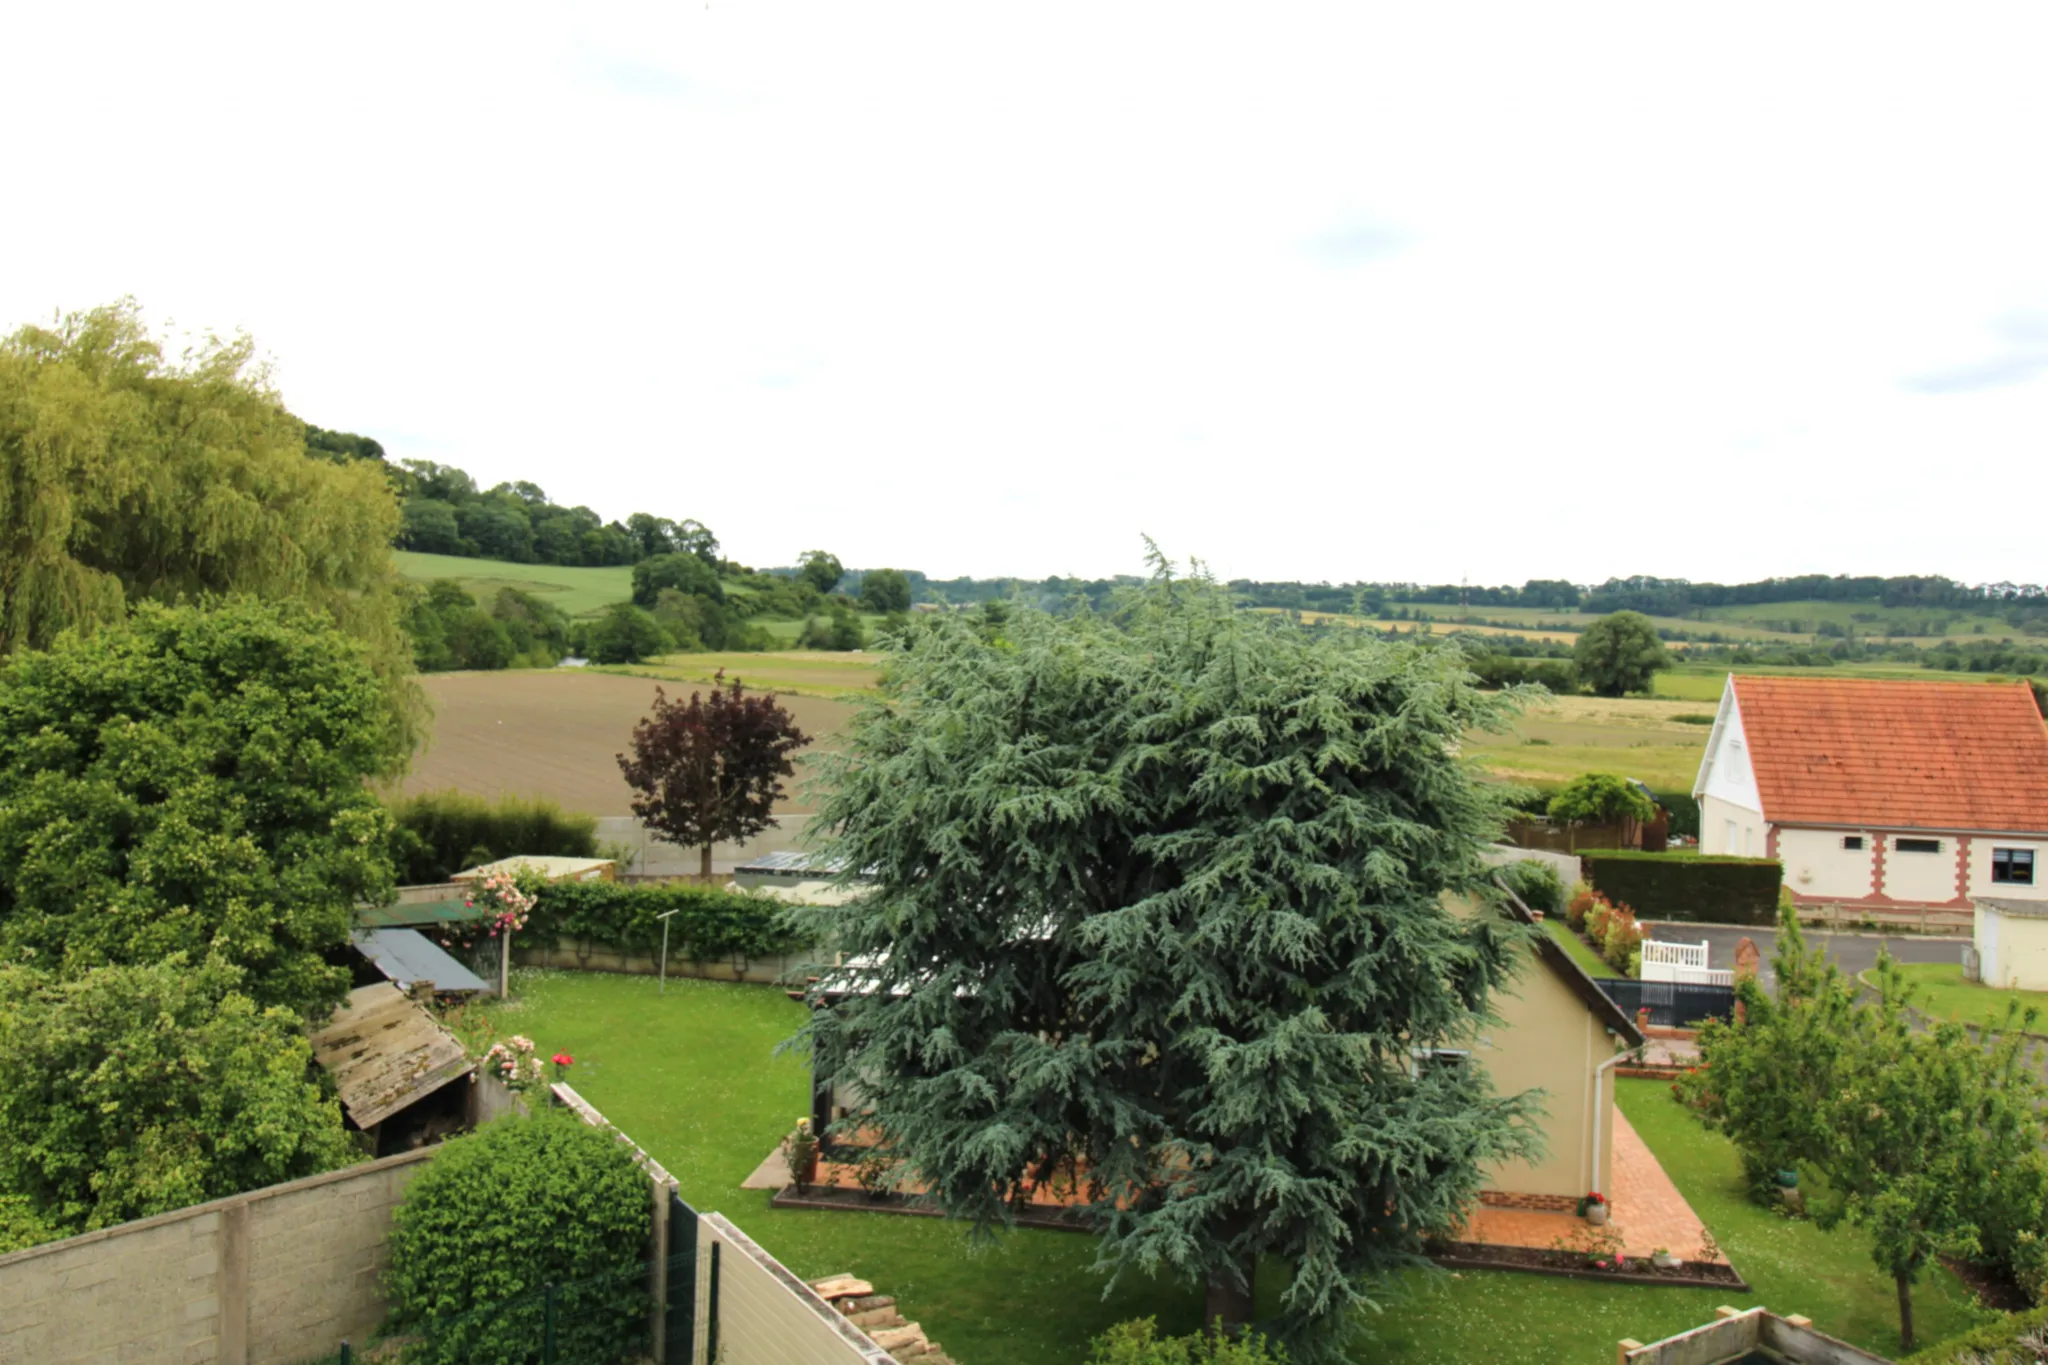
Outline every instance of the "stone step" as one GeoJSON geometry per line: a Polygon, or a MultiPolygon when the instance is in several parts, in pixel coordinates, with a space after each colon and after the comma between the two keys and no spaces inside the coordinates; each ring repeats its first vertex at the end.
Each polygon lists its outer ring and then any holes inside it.
{"type": "Polygon", "coordinates": [[[837,1300],[835,1306],[844,1314],[850,1315],[878,1308],[891,1307],[896,1303],[892,1296],[878,1294],[837,1300]]]}
{"type": "Polygon", "coordinates": [[[906,1321],[896,1307],[891,1305],[870,1310],[848,1316],[848,1323],[865,1331],[898,1327],[905,1325],[906,1321]]]}

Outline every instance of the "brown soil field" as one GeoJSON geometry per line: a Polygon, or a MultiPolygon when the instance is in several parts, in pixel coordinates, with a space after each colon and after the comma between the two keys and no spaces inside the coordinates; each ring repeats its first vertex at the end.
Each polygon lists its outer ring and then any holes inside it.
{"type": "MultiPolygon", "coordinates": [[[[650,711],[658,683],[651,679],[567,670],[431,674],[419,679],[434,711],[427,739],[398,790],[402,795],[453,788],[489,797],[511,794],[552,799],[566,808],[599,816],[630,816],[631,792],[619,771],[616,755],[627,748],[633,726],[650,711]]],[[[849,721],[854,708],[840,700],[785,694],[780,699],[808,735],[827,743],[849,721]]],[[[799,775],[778,811],[804,811],[810,807],[802,795],[803,767],[799,762],[799,775]]],[[[686,696],[697,687],[670,682],[667,693],[686,696]]]]}

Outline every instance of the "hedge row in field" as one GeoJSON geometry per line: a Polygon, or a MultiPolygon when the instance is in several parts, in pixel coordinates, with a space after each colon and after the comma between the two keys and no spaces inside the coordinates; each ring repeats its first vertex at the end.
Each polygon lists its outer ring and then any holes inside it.
{"type": "Polygon", "coordinates": [[[1777,860],[1698,855],[1674,852],[1652,853],[1601,850],[1580,856],[1585,879],[1613,902],[1628,905],[1643,919],[1770,926],[1775,922],[1783,867],[1777,860]]]}
{"type": "Polygon", "coordinates": [[[786,903],[755,892],[687,884],[630,885],[614,882],[551,883],[537,890],[537,900],[521,936],[527,942],[558,946],[563,939],[574,939],[631,954],[652,955],[659,951],[664,933],[660,914],[679,910],[668,922],[669,953],[698,962],[725,959],[760,960],[793,952],[806,945],[781,924],[786,903]]]}

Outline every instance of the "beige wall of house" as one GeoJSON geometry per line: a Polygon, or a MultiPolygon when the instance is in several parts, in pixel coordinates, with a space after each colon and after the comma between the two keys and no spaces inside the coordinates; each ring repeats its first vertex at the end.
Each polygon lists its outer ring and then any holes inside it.
{"type": "Polygon", "coordinates": [[[1814,898],[1865,899],[1873,894],[1875,851],[1880,836],[1871,831],[1827,830],[1783,828],[1778,831],[1778,853],[1784,869],[1784,883],[1796,896],[1814,898]],[[1845,837],[1861,838],[1861,849],[1844,848],[1845,837]]]}
{"type": "Polygon", "coordinates": [[[1700,846],[1703,852],[1738,856],[1761,857],[1765,854],[1767,826],[1760,811],[1738,805],[1718,796],[1707,794],[1701,798],[1701,823],[1700,846]]]}
{"type": "Polygon", "coordinates": [[[1987,896],[2015,900],[2048,900],[2048,841],[2000,836],[1981,835],[1973,837],[1969,854],[1969,891],[1972,896],[1987,896]],[[1994,882],[1992,878],[1993,854],[1995,849],[2023,850],[2033,852],[2033,884],[2016,884],[2008,882],[1994,882]]]}
{"type": "Polygon", "coordinates": [[[1575,1197],[1610,1185],[1613,1124],[1613,1068],[1596,1078],[1596,1068],[1615,1057],[1617,1041],[1580,998],[1530,951],[1510,991],[1495,1002],[1502,1021],[1484,1031],[1472,1053],[1486,1068],[1496,1090],[1506,1095],[1539,1088],[1545,1092],[1547,1154],[1537,1162],[1514,1161],[1489,1172],[1487,1187],[1505,1192],[1575,1197]],[[1592,1151],[1595,1107],[1601,1111],[1598,1161],[1592,1151]]]}
{"type": "Polygon", "coordinates": [[[1953,835],[1887,835],[1885,851],[1884,892],[1891,901],[1944,902],[1956,899],[1958,892],[1957,838],[1953,835]],[[1938,847],[1936,852],[1901,852],[1898,847],[1900,838],[1931,841],[1938,847]]]}

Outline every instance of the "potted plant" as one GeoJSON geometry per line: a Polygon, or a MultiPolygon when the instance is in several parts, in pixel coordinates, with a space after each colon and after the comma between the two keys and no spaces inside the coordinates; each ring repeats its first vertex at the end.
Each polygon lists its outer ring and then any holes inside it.
{"type": "Polygon", "coordinates": [[[798,1193],[802,1194],[816,1178],[819,1148],[810,1118],[802,1118],[785,1140],[785,1154],[791,1179],[798,1193]]]}
{"type": "Polygon", "coordinates": [[[1683,1264],[1682,1260],[1670,1252],[1668,1248],[1660,1247],[1654,1249],[1651,1258],[1653,1265],[1659,1269],[1674,1270],[1681,1268],[1683,1264]]]}
{"type": "Polygon", "coordinates": [[[1579,1202],[1578,1214],[1593,1226],[1603,1226],[1608,1222],[1610,1213],[1609,1201],[1602,1195],[1596,1191],[1587,1193],[1579,1202]]]}

